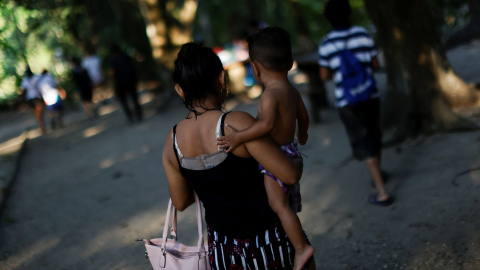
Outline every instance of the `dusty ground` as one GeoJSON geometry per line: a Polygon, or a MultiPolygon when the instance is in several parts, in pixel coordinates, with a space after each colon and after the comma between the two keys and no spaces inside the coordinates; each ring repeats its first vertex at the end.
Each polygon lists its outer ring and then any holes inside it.
{"type": "MultiPolygon", "coordinates": [[[[105,114],[94,120],[83,119],[80,112],[73,112],[68,116],[67,127],[38,137],[32,132],[28,141],[19,172],[0,222],[0,269],[151,269],[149,262],[143,257],[144,247],[134,239],[157,237],[161,235],[168,198],[168,191],[161,163],[161,153],[164,139],[168,129],[185,116],[185,111],[177,100],[169,105],[166,111],[158,113],[146,102],[145,107],[147,118],[142,124],[128,126],[114,104],[105,107],[105,114]]],[[[319,269],[480,269],[480,132],[440,134],[386,149],[383,153],[383,167],[391,176],[386,187],[396,198],[396,203],[387,209],[369,205],[366,200],[373,191],[366,167],[352,159],[344,130],[334,110],[328,110],[323,113],[323,123],[311,126],[309,143],[300,150],[306,155],[304,176],[301,182],[305,209],[299,216],[316,250],[315,257],[319,269]]],[[[449,52],[450,59],[459,74],[468,81],[480,80],[477,68],[465,67],[465,63],[478,63],[480,59],[480,45],[475,43],[449,52]]],[[[179,240],[195,244],[195,219],[191,208],[180,214],[179,240]]],[[[0,138],[6,138],[16,129],[22,130],[29,118],[29,114],[0,119],[0,138]]],[[[230,106],[256,114],[255,103],[247,104],[233,101],[230,106]]],[[[2,164],[7,164],[10,156],[2,156],[2,164]]]]}

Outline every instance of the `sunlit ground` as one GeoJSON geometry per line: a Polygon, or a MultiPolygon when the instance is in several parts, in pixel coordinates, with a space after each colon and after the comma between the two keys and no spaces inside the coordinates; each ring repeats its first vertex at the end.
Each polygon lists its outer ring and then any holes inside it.
{"type": "MultiPolygon", "coordinates": [[[[385,217],[385,231],[397,233],[416,229],[409,226],[406,220],[417,209],[424,211],[430,210],[427,203],[435,202],[431,197],[414,207],[408,206],[409,201],[417,200],[418,191],[414,190],[413,186],[420,186],[427,195],[435,188],[423,184],[423,179],[414,179],[428,171],[436,170],[424,165],[421,170],[415,171],[415,166],[404,166],[389,187],[393,184],[404,201],[393,209],[382,210],[367,208],[363,193],[371,187],[364,188],[353,177],[367,177],[362,164],[349,164],[350,173],[339,165],[342,161],[332,160],[335,155],[342,151],[339,140],[344,138],[342,129],[342,137],[328,131],[335,128],[331,121],[311,127],[311,135],[316,134],[318,141],[313,140],[304,148],[310,157],[305,159],[308,163],[302,179],[302,193],[305,193],[306,202],[301,217],[309,236],[322,246],[326,243],[332,244],[328,249],[348,249],[349,256],[344,260],[354,266],[353,256],[360,256],[371,247],[384,245],[385,253],[372,255],[372,260],[380,260],[384,257],[397,257],[397,251],[389,245],[391,239],[384,239],[373,236],[368,227],[376,222],[375,218],[385,217]],[[350,239],[354,233],[366,234],[355,241],[350,239]],[[369,238],[363,242],[357,240],[362,237],[369,238]],[[412,172],[412,176],[404,173],[409,170],[412,172]],[[352,198],[359,201],[352,204],[352,198]],[[368,225],[361,225],[365,220],[368,225]],[[369,209],[376,214],[368,213],[369,209]],[[361,247],[355,247],[359,242],[361,247]],[[402,181],[407,184],[401,186],[402,181]],[[395,219],[391,223],[388,219],[395,219]]],[[[125,217],[120,225],[100,230],[93,230],[81,252],[77,253],[77,261],[87,261],[101,254],[109,252],[106,243],[113,243],[117,246],[131,246],[134,238],[151,236],[160,238],[167,205],[164,199],[152,208],[138,210],[135,214],[125,217]]],[[[62,245],[61,233],[37,239],[23,249],[8,258],[11,267],[21,267],[20,261],[27,259],[34,261],[51,253],[62,245]]],[[[430,256],[434,261],[436,254],[446,254],[455,259],[457,251],[450,245],[431,239],[431,241],[419,246],[414,255],[406,259],[400,256],[399,260],[404,266],[415,265],[430,256]]],[[[98,171],[111,169],[120,164],[133,162],[152,151],[152,146],[148,144],[123,152],[119,155],[105,155],[98,163],[98,171]]],[[[179,213],[179,235],[182,242],[196,244],[196,241],[196,221],[192,206],[185,212],[179,213]]],[[[480,186],[480,170],[471,170],[464,173],[458,183],[465,186],[480,186]]],[[[81,138],[92,138],[106,131],[109,127],[104,123],[98,123],[81,131],[81,138]]],[[[23,141],[18,137],[0,144],[0,154],[15,152],[23,141]]],[[[121,109],[114,99],[111,104],[103,105],[99,112],[104,117],[121,109]]],[[[308,83],[308,77],[295,70],[289,74],[293,83],[299,85],[308,83]]],[[[226,105],[226,110],[240,109],[244,99],[230,99],[226,105]]],[[[142,92],[140,99],[142,106],[154,101],[154,96],[148,92],[142,92]]],[[[470,253],[479,249],[474,245],[479,242],[473,239],[458,239],[469,246],[470,253]]],[[[262,91],[251,87],[245,94],[252,99],[258,98],[262,91]]],[[[442,199],[451,199],[449,203],[455,203],[455,190],[450,188],[442,199]]],[[[386,152],[387,167],[392,160],[392,150],[386,152]]],[[[85,172],[81,179],[87,182],[93,172],[85,172]]],[[[31,130],[30,138],[40,136],[39,130],[31,130]]],[[[140,242],[138,249],[138,258],[143,257],[143,249],[140,242]]],[[[443,227],[442,232],[449,233],[456,228],[443,227]]],[[[465,167],[479,167],[478,162],[474,164],[465,164],[465,167]]],[[[122,267],[122,262],[114,262],[115,266],[122,267]]],[[[324,258],[325,254],[319,252],[318,258],[324,258]]],[[[411,151],[421,154],[419,148],[411,151]]],[[[62,134],[63,130],[57,130],[56,133],[62,134]]],[[[451,224],[452,220],[446,220],[447,224],[451,224]]],[[[390,269],[403,269],[399,268],[384,267],[390,269]]],[[[453,217],[457,218],[454,214],[448,213],[453,217]]],[[[163,181],[158,178],[153,181],[163,181]]],[[[443,169],[438,178],[444,173],[443,169]]],[[[439,153],[438,157],[445,156],[439,153]]]]}
{"type": "Polygon", "coordinates": [[[19,136],[11,139],[2,143],[0,143],[0,156],[3,155],[9,155],[19,150],[24,140],[24,136],[23,134],[19,136]]]}

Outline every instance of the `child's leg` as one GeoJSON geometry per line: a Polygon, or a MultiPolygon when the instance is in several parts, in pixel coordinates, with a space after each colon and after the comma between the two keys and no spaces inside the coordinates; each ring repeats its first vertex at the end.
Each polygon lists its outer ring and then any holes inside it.
{"type": "Polygon", "coordinates": [[[300,221],[297,216],[290,207],[287,195],[276,181],[267,175],[264,175],[264,181],[269,204],[272,209],[278,216],[283,227],[295,249],[294,269],[301,269],[309,259],[313,256],[314,250],[313,246],[306,243],[300,221]]]}

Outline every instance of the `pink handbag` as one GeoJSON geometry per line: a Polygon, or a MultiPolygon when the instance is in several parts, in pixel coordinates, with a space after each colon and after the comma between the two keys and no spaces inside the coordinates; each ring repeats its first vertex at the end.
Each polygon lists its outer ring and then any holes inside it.
{"type": "Polygon", "coordinates": [[[197,195],[194,193],[196,205],[196,211],[198,227],[198,246],[187,246],[177,241],[176,240],[177,211],[172,204],[172,200],[170,198],[162,238],[148,239],[142,239],[145,243],[146,251],[145,255],[148,256],[154,270],[192,270],[196,269],[201,270],[209,270],[210,266],[208,260],[208,244],[204,244],[201,206],[197,195]],[[174,216],[170,233],[174,239],[167,239],[168,228],[172,207],[174,216]]]}

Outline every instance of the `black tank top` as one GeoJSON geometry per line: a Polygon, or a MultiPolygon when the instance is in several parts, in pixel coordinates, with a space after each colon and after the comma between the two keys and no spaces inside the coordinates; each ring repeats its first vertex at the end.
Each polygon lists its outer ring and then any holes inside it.
{"type": "MultiPolygon", "coordinates": [[[[205,215],[206,223],[214,230],[227,236],[238,238],[248,238],[262,233],[278,221],[278,218],[269,206],[264,184],[264,179],[258,168],[258,164],[256,160],[252,158],[242,158],[229,153],[224,161],[210,169],[202,170],[193,170],[182,167],[175,146],[175,141],[176,125],[173,129],[174,143],[174,151],[180,168],[180,172],[193,188],[202,202],[205,209],[205,215]]],[[[223,122],[226,114],[223,114],[221,121],[221,132],[224,136],[223,122]]]]}

